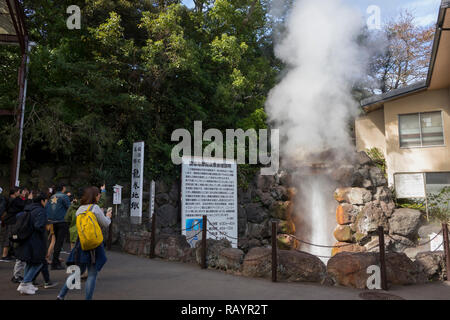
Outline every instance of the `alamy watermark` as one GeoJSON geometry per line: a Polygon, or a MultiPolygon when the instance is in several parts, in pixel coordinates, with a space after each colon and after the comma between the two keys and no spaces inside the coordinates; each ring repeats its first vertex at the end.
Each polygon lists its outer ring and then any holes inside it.
{"type": "Polygon", "coordinates": [[[367,21],[367,26],[369,30],[381,30],[381,9],[379,6],[375,5],[371,5],[367,8],[366,13],[369,15],[367,21]]]}
{"type": "MultiPolygon", "coordinates": [[[[235,143],[237,139],[236,150],[236,158],[237,164],[246,164],[246,141],[249,140],[248,149],[248,164],[255,164],[270,165],[270,167],[261,168],[261,175],[272,175],[279,171],[279,129],[274,129],[270,130],[270,144],[271,150],[269,155],[268,146],[269,148],[269,129],[260,129],[257,134],[256,129],[249,129],[245,131],[242,129],[226,129],[225,136],[225,159],[235,159],[235,143]]],[[[178,165],[182,163],[182,156],[192,157],[191,156],[217,159],[219,161],[223,160],[224,156],[224,137],[222,133],[219,129],[208,129],[203,134],[202,121],[194,121],[194,137],[193,141],[194,151],[192,155],[192,140],[191,133],[185,129],[178,129],[174,130],[171,136],[171,141],[181,141],[172,149],[171,158],[173,163],[178,165]],[[209,144],[203,149],[203,142],[212,142],[209,144]]]]}
{"type": "Polygon", "coordinates": [[[67,18],[66,23],[66,25],[69,30],[73,30],[75,29],[80,30],[81,28],[81,11],[79,6],[75,5],[72,5],[67,8],[66,13],[71,15],[67,18]]]}

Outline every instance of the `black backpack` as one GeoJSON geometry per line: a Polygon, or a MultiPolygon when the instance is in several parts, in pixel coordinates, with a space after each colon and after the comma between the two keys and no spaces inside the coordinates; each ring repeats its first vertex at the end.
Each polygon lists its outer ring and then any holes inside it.
{"type": "Polygon", "coordinates": [[[9,240],[16,243],[22,243],[28,239],[33,233],[33,228],[31,218],[31,213],[28,211],[24,211],[16,214],[16,223],[12,226],[10,235],[9,240]]]}

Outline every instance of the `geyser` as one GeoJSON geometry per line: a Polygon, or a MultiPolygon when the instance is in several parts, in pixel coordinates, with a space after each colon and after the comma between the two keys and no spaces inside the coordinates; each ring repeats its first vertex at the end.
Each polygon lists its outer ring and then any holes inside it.
{"type": "MultiPolygon", "coordinates": [[[[290,167],[309,168],[309,170],[297,170],[294,181],[298,190],[295,201],[295,213],[298,217],[297,229],[299,237],[307,241],[323,245],[333,245],[332,233],[334,223],[335,205],[333,197],[333,190],[336,186],[332,176],[332,170],[320,170],[330,163],[334,166],[342,163],[354,151],[348,131],[349,120],[357,113],[358,107],[351,94],[354,83],[365,75],[367,53],[356,41],[363,28],[364,22],[359,11],[350,7],[341,0],[296,0],[285,22],[285,30],[275,47],[275,55],[287,65],[284,76],[269,94],[266,104],[266,109],[269,119],[275,128],[279,128],[281,141],[280,152],[284,163],[290,167]],[[322,158],[318,163],[314,158],[318,155],[322,158]]],[[[313,249],[309,246],[301,246],[302,250],[320,255],[331,256],[331,249],[313,249]]],[[[283,12],[284,3],[275,0],[272,12],[283,12]]]]}

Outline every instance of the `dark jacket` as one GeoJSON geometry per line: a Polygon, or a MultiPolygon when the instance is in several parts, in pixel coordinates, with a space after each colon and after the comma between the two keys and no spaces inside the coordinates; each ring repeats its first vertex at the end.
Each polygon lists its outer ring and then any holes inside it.
{"type": "Polygon", "coordinates": [[[46,208],[49,221],[56,222],[64,222],[65,220],[64,219],[67,211],[71,204],[70,200],[68,196],[60,192],[57,193],[51,197],[47,204],[46,208]]]}
{"type": "Polygon", "coordinates": [[[15,198],[10,200],[9,205],[8,203],[7,213],[4,220],[5,225],[11,225],[15,224],[16,220],[16,217],[17,213],[24,211],[25,206],[31,203],[31,200],[25,199],[19,198],[21,197],[17,197],[15,198]]]}
{"type": "Polygon", "coordinates": [[[3,214],[6,209],[7,205],[7,201],[4,196],[0,194],[0,217],[3,214]]]}
{"type": "Polygon", "coordinates": [[[33,232],[31,236],[23,243],[16,248],[16,257],[20,260],[32,265],[44,263],[47,250],[46,236],[45,227],[47,223],[47,216],[45,208],[39,203],[33,203],[26,206],[24,211],[29,211],[31,214],[31,221],[33,228],[33,232]]]}

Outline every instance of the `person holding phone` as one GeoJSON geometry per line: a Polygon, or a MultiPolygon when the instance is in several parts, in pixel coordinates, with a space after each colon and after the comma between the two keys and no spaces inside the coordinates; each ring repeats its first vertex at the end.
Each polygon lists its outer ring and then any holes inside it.
{"type": "MultiPolygon", "coordinates": [[[[86,270],[88,270],[88,277],[86,283],[86,300],[91,300],[95,289],[96,280],[98,272],[100,272],[107,260],[106,254],[103,243],[93,250],[87,251],[82,250],[78,239],[65,264],[70,265],[75,264],[79,266],[81,275],[86,270]]],[[[108,227],[111,222],[112,212],[109,211],[105,214],[98,204],[101,197],[101,193],[98,187],[93,186],[85,189],[80,202],[80,206],[76,212],[76,216],[83,214],[86,210],[90,209],[94,214],[100,227],[104,228],[108,227]]],[[[56,300],[64,300],[69,290],[66,283],[65,283],[58,295],[56,300]]]]}

